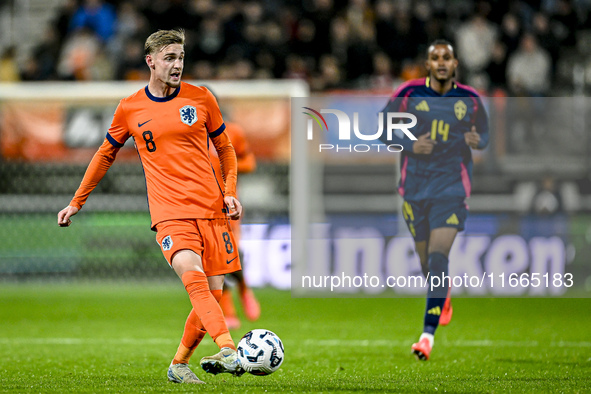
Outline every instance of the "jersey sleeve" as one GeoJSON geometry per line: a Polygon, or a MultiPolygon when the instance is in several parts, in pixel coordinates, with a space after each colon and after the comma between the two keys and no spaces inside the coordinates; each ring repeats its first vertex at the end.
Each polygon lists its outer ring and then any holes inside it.
{"type": "Polygon", "coordinates": [[[383,115],[383,132],[380,137],[380,141],[387,145],[392,144],[398,144],[402,146],[404,151],[412,153],[414,141],[410,139],[401,131],[397,129],[392,132],[392,140],[388,140],[388,134],[387,130],[388,120],[388,112],[407,112],[406,104],[407,98],[400,95],[393,96],[382,111],[383,115]]]}
{"type": "Polygon", "coordinates": [[[237,197],[236,193],[237,175],[237,161],[236,154],[231,142],[226,133],[222,131],[221,133],[211,139],[218,154],[222,176],[225,186],[225,195],[230,196],[237,197]]]}
{"type": "Polygon", "coordinates": [[[96,187],[100,181],[104,176],[114,161],[117,153],[129,137],[129,130],[125,116],[125,112],[123,106],[123,101],[120,101],[114,115],[112,123],[102,144],[91,160],[81,183],[69,205],[81,209],[90,194],[96,187]]]}
{"type": "Polygon", "coordinates": [[[206,88],[206,104],[208,115],[206,121],[206,126],[210,137],[213,138],[223,133],[226,128],[217,101],[212,93],[206,88]]]}
{"type": "Polygon", "coordinates": [[[206,88],[206,103],[208,111],[208,116],[206,121],[206,125],[209,136],[218,154],[222,176],[225,184],[225,195],[236,197],[237,169],[237,162],[236,153],[228,135],[226,129],[217,101],[212,93],[206,88]]]}
{"type": "Polygon", "coordinates": [[[100,181],[104,176],[114,161],[119,148],[115,146],[106,138],[101,146],[95,154],[88,167],[79,187],[69,205],[81,209],[90,194],[96,187],[100,181]]]}
{"type": "Polygon", "coordinates": [[[477,148],[480,149],[484,149],[488,145],[489,139],[489,126],[488,115],[480,97],[476,97],[478,104],[478,110],[476,114],[475,121],[476,130],[480,135],[480,141],[477,148]]]}
{"type": "Polygon", "coordinates": [[[127,121],[125,116],[125,112],[123,106],[123,101],[120,102],[115,112],[111,126],[107,133],[106,138],[114,147],[118,148],[122,147],[129,137],[129,129],[127,121]]]}

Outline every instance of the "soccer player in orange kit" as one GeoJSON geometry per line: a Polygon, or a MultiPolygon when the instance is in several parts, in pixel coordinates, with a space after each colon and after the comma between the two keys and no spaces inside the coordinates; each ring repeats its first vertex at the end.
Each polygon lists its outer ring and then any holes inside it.
{"type": "Polygon", "coordinates": [[[167,261],[181,279],[188,293],[193,308],[186,321],[180,345],[169,367],[167,375],[170,381],[178,383],[203,383],[191,370],[188,365],[191,356],[207,332],[221,349],[216,355],[202,358],[201,367],[207,372],[215,374],[224,372],[239,376],[244,372],[237,357],[236,348],[228,329],[219,303],[222,293],[224,275],[241,269],[238,253],[228,219],[239,219],[243,209],[236,197],[237,163],[235,151],[225,131],[225,125],[215,97],[207,88],[194,86],[180,81],[184,65],[184,32],[180,30],[159,30],[148,37],[145,44],[145,60],[152,74],[146,87],[120,101],[105,140],[91,161],[80,185],[69,205],[58,213],[58,224],[64,228],[71,224],[71,217],[81,209],[88,197],[114,161],[117,153],[128,138],[133,137],[145,174],[152,230],[157,232],[157,240],[167,261]],[[224,185],[219,184],[212,168],[208,151],[209,140],[214,145],[219,157],[224,185]]]}

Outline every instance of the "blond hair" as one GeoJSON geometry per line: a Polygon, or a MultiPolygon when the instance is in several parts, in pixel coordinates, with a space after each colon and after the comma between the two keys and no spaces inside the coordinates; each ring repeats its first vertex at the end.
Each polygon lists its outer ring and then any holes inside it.
{"type": "Polygon", "coordinates": [[[158,52],[163,48],[169,45],[174,44],[180,44],[184,46],[185,40],[185,33],[183,29],[176,30],[159,30],[148,37],[145,43],[144,50],[145,55],[149,55],[158,52]]]}

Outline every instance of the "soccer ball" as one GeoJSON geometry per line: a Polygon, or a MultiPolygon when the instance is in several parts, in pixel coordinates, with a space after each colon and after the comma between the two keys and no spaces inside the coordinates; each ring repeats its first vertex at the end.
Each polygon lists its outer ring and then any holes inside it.
{"type": "Polygon", "coordinates": [[[282,342],[278,336],[269,330],[261,329],[255,329],[245,334],[238,344],[237,350],[239,359],[244,370],[254,375],[261,376],[268,375],[276,371],[282,364],[284,357],[284,348],[282,342]]]}

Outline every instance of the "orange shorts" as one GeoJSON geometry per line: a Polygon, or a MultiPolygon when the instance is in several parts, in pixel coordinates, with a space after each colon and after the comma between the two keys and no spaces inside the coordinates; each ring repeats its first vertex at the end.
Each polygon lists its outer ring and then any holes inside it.
{"type": "Polygon", "coordinates": [[[202,263],[206,276],[212,276],[230,273],[241,270],[241,265],[237,245],[227,219],[221,218],[219,219],[181,219],[165,221],[157,224],[157,233],[156,238],[167,261],[171,265],[173,255],[178,251],[187,249],[193,251],[202,257],[202,263]]]}

